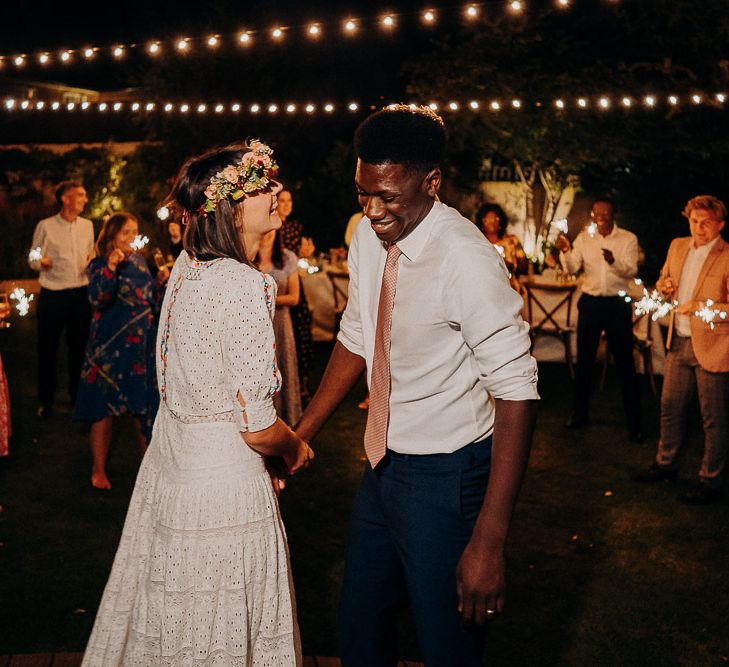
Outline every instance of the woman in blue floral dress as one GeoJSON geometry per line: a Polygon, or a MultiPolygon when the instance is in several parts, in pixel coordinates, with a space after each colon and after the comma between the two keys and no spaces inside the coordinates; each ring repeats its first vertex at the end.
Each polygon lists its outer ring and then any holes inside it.
{"type": "Polygon", "coordinates": [[[90,438],[93,463],[91,480],[94,487],[104,489],[112,488],[105,471],[112,433],[112,417],[127,413],[133,414],[139,434],[140,449],[144,452],[149,441],[159,401],[155,370],[156,320],[169,273],[166,268],[161,269],[155,282],[142,255],[133,251],[132,243],[138,234],[137,218],[128,213],[115,213],[105,223],[96,242],[97,255],[87,266],[89,299],[94,310],[73,419],[91,422],[90,438]]]}

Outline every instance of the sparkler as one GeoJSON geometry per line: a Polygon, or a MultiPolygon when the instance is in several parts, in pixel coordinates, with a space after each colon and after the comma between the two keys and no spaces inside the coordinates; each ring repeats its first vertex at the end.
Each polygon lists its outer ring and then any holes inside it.
{"type": "MultiPolygon", "coordinates": [[[[665,301],[657,290],[650,291],[643,286],[643,293],[640,299],[634,299],[624,290],[619,291],[618,295],[624,299],[626,303],[634,303],[635,311],[636,315],[651,315],[651,320],[656,321],[664,317],[673,309],[678,305],[678,301],[665,301]]],[[[639,283],[636,280],[636,284],[643,284],[639,283]]]]}
{"type": "Polygon", "coordinates": [[[569,227],[567,219],[560,219],[553,222],[554,226],[560,233],[567,234],[569,227]]]}
{"type": "Polygon", "coordinates": [[[34,294],[26,295],[24,288],[16,288],[10,293],[9,298],[18,302],[15,306],[20,316],[25,316],[29,311],[30,303],[34,298],[34,294]]]}
{"type": "Polygon", "coordinates": [[[306,270],[310,274],[314,274],[320,270],[318,266],[313,265],[305,258],[300,258],[298,261],[298,267],[306,270]]]}
{"type": "Polygon", "coordinates": [[[727,312],[712,307],[714,304],[713,300],[707,299],[704,306],[700,309],[694,312],[694,316],[699,317],[703,322],[708,323],[712,331],[715,327],[714,321],[718,318],[722,320],[727,320],[727,312]]]}
{"type": "Polygon", "coordinates": [[[149,243],[149,238],[144,235],[137,235],[134,239],[130,244],[131,248],[135,251],[139,251],[149,243]]]}
{"type": "Polygon", "coordinates": [[[35,247],[30,250],[28,255],[29,261],[40,261],[42,258],[42,251],[41,247],[35,247]]]}

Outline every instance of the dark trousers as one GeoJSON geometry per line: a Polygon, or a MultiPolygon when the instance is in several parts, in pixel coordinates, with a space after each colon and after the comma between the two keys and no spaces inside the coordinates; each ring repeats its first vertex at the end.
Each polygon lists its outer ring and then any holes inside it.
{"type": "Polygon", "coordinates": [[[457,608],[456,567],[470,538],[484,498],[489,476],[491,456],[491,437],[484,441],[467,446],[452,454],[422,455],[401,455],[390,452],[375,472],[367,465],[356,499],[347,542],[347,554],[340,606],[339,631],[343,667],[389,667],[397,664],[395,627],[397,612],[410,604],[421,651],[427,667],[481,666],[485,634],[483,630],[470,632],[463,629],[457,608]]]}
{"type": "Polygon", "coordinates": [[[595,360],[600,339],[601,332],[605,331],[609,350],[614,358],[619,379],[628,426],[633,432],[641,429],[640,391],[633,353],[632,312],[631,305],[619,297],[599,297],[583,294],[578,303],[579,314],[577,328],[577,362],[575,383],[574,412],[577,417],[586,419],[589,411],[589,401],[594,373],[595,360]]]}
{"type": "Polygon", "coordinates": [[[62,332],[66,331],[68,371],[68,387],[71,403],[75,403],[76,394],[83,358],[87,343],[90,319],[90,307],[86,286],[72,289],[52,290],[42,288],[38,300],[37,312],[38,326],[38,396],[40,404],[49,409],[53,406],[55,395],[57,353],[62,332]]]}

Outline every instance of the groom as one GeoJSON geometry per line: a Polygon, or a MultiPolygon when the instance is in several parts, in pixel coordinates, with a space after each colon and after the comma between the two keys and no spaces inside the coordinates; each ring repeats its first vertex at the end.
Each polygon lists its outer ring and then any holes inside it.
{"type": "Polygon", "coordinates": [[[504,547],[510,519],[527,462],[536,409],[537,372],[518,294],[511,289],[503,260],[472,223],[437,199],[446,137],[442,119],[428,109],[402,106],[385,108],[367,118],[356,131],[354,143],[358,159],[355,182],[365,217],[357,228],[349,250],[349,299],[335,346],[320,386],[296,429],[299,436],[311,441],[366,368],[370,387],[370,405],[364,443],[368,460],[356,499],[350,528],[340,611],[340,637],[343,666],[375,667],[396,664],[395,613],[406,604],[411,606],[421,651],[428,667],[482,664],[484,626],[504,605],[504,547]]]}

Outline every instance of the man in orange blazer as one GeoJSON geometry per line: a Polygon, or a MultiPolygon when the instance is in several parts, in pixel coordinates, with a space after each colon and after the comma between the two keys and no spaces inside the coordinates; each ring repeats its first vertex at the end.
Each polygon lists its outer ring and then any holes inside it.
{"type": "Polygon", "coordinates": [[[686,414],[688,405],[697,391],[704,428],[704,454],[699,474],[700,484],[682,498],[685,503],[703,505],[719,500],[723,495],[722,485],[729,438],[729,245],[720,237],[727,211],[724,203],[713,196],[705,195],[690,199],[683,212],[689,223],[691,236],[673,239],[656,288],[666,297],[679,303],[671,313],[667,342],[668,352],[664,372],[664,381],[661,399],[660,437],[656,461],[648,471],[636,477],[637,481],[652,482],[677,479],[677,457],[686,433],[686,414]],[[726,319],[715,318],[713,328],[694,314],[709,300],[714,302],[713,308],[727,313],[726,319]]]}

